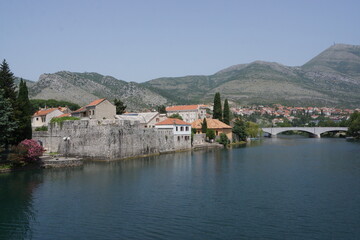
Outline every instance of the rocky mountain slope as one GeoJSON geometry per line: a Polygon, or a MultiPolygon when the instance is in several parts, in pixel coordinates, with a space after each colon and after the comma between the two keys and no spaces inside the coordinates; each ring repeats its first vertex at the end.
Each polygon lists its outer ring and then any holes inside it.
{"type": "Polygon", "coordinates": [[[329,48],[302,66],[298,67],[290,67],[275,63],[258,61],[248,64],[235,65],[209,76],[190,76],[174,78],[163,78],[155,79],[142,84],[163,95],[176,102],[211,102],[215,92],[220,92],[224,98],[243,104],[261,104],[280,103],[288,105],[301,106],[308,105],[325,106],[360,107],[360,46],[338,44],[329,48]]]}
{"type": "Polygon", "coordinates": [[[96,99],[105,97],[112,101],[115,98],[121,99],[128,106],[127,110],[139,110],[167,103],[167,99],[136,83],[131,82],[129,83],[110,76],[106,76],[96,73],[77,73],[63,71],[52,74],[42,74],[37,82],[29,88],[30,97],[34,99],[48,99],[65,100],[76,103],[80,105],[85,105],[96,99]]]}
{"type": "Polygon", "coordinates": [[[65,100],[84,105],[95,99],[105,97],[111,100],[118,97],[128,105],[128,110],[139,110],[160,105],[199,103],[212,103],[215,92],[221,92],[222,99],[227,98],[231,101],[242,104],[267,104],[278,103],[296,106],[323,106],[360,107],[360,46],[338,44],[330,47],[302,66],[296,67],[291,67],[272,62],[257,61],[247,64],[235,65],[208,76],[200,75],[169,78],[158,78],[141,84],[119,80],[110,76],[106,76],[96,73],[76,73],[63,71],[52,74],[43,74],[36,83],[29,82],[28,85],[31,98],[65,100]]]}

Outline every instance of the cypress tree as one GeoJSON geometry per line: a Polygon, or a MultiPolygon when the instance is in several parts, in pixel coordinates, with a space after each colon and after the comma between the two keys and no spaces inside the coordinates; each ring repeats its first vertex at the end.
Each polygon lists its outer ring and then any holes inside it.
{"type": "Polygon", "coordinates": [[[125,110],[127,106],[120,100],[119,100],[115,98],[114,100],[114,104],[116,107],[116,114],[120,115],[125,113],[126,112],[125,110]]]}
{"type": "Polygon", "coordinates": [[[17,137],[17,141],[18,143],[25,139],[31,139],[32,137],[31,116],[31,104],[28,95],[28,90],[26,84],[26,82],[21,79],[19,87],[19,92],[17,100],[18,111],[17,112],[19,123],[19,127],[17,137]]]}
{"type": "Polygon", "coordinates": [[[207,123],[206,118],[204,118],[202,124],[201,123],[202,128],[201,129],[202,133],[206,133],[207,131],[207,123]]]}
{"type": "Polygon", "coordinates": [[[214,100],[213,118],[213,119],[217,119],[221,121],[222,121],[222,110],[220,94],[218,91],[215,95],[214,100]]]}
{"type": "Polygon", "coordinates": [[[228,101],[226,98],[224,103],[223,118],[223,122],[228,125],[230,125],[230,110],[229,106],[228,101]]]}

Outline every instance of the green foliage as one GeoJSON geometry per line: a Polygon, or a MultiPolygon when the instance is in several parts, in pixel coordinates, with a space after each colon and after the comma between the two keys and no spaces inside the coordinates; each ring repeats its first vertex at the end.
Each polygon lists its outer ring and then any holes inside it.
{"type": "Polygon", "coordinates": [[[222,121],[222,110],[220,94],[221,93],[217,92],[214,97],[214,101],[213,114],[213,119],[217,119],[221,121],[222,121]]]}
{"type": "Polygon", "coordinates": [[[120,115],[125,113],[126,112],[125,110],[127,106],[125,105],[124,104],[122,101],[115,98],[114,100],[114,104],[116,107],[116,114],[120,115]]]}
{"type": "Polygon", "coordinates": [[[41,108],[49,107],[50,108],[56,108],[60,106],[64,106],[63,107],[67,106],[70,110],[74,111],[80,108],[81,107],[77,104],[71,102],[65,101],[61,101],[53,99],[43,100],[45,99],[32,99],[30,100],[31,108],[31,114],[33,114],[41,108]]]}
{"type": "Polygon", "coordinates": [[[174,118],[182,120],[184,119],[177,113],[175,113],[171,115],[170,114],[169,118],[174,118]]]}
{"type": "Polygon", "coordinates": [[[157,107],[157,111],[161,114],[166,114],[167,113],[166,108],[164,105],[159,106],[157,107]]]}
{"type": "Polygon", "coordinates": [[[230,125],[230,108],[228,102],[228,101],[226,98],[224,103],[223,118],[223,122],[228,125],[230,125]]]}
{"type": "Polygon", "coordinates": [[[4,98],[4,90],[0,88],[0,147],[5,147],[3,148],[8,149],[9,145],[13,142],[15,141],[14,136],[16,132],[17,128],[17,122],[14,120],[13,115],[13,109],[11,103],[9,99],[4,98]]]}
{"type": "Polygon", "coordinates": [[[230,142],[226,134],[225,133],[221,133],[220,136],[219,143],[225,146],[227,146],[230,142]]]}
{"type": "Polygon", "coordinates": [[[11,103],[13,108],[16,100],[16,86],[14,82],[15,80],[13,73],[11,72],[8,64],[5,59],[4,59],[0,67],[0,90],[1,88],[4,92],[3,91],[3,96],[5,99],[9,99],[11,103]]]}
{"type": "Polygon", "coordinates": [[[356,139],[360,139],[360,112],[354,112],[350,117],[348,121],[348,134],[356,139]]]}
{"type": "Polygon", "coordinates": [[[250,138],[255,138],[259,136],[261,134],[261,130],[257,124],[253,122],[247,122],[246,125],[246,130],[247,136],[252,137],[250,138]]]}
{"type": "Polygon", "coordinates": [[[19,125],[18,124],[17,138],[17,142],[21,142],[23,140],[32,138],[32,133],[31,118],[32,114],[31,110],[31,106],[28,95],[28,90],[26,84],[26,82],[21,79],[19,86],[19,91],[18,95],[17,102],[18,111],[16,112],[19,125]]]}
{"type": "Polygon", "coordinates": [[[246,128],[246,124],[241,118],[237,118],[234,123],[234,127],[232,129],[233,134],[234,132],[234,137],[238,139],[235,140],[240,141],[246,141],[247,135],[246,128]]]}
{"type": "Polygon", "coordinates": [[[207,131],[207,123],[206,118],[204,118],[202,124],[201,123],[202,128],[201,129],[202,133],[206,133],[207,131]]]}
{"type": "Polygon", "coordinates": [[[212,129],[207,129],[206,133],[206,137],[210,139],[209,140],[215,139],[215,131],[212,129]]]}
{"type": "Polygon", "coordinates": [[[41,126],[43,127],[39,127],[35,128],[35,131],[48,131],[48,127],[46,126],[41,126]]]}
{"type": "Polygon", "coordinates": [[[76,117],[67,116],[63,117],[57,118],[52,118],[50,122],[51,123],[61,123],[67,120],[80,120],[80,118],[76,117]]]}

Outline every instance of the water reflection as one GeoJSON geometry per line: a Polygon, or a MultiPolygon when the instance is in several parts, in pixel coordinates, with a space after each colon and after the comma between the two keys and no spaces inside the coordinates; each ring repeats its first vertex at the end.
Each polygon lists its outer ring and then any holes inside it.
{"type": "Polygon", "coordinates": [[[37,170],[35,171],[28,171],[4,174],[0,174],[0,201],[1,205],[0,220],[0,239],[32,239],[32,231],[30,226],[30,222],[35,220],[36,213],[33,206],[33,194],[34,192],[42,182],[42,170],[37,170]]]}

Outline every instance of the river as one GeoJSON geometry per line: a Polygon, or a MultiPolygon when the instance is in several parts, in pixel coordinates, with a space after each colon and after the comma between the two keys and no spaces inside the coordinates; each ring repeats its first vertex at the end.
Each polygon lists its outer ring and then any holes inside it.
{"type": "Polygon", "coordinates": [[[297,137],[281,137],[254,142],[248,146],[230,149],[175,153],[151,157],[113,162],[89,162],[78,168],[27,171],[0,175],[0,239],[303,239],[360,239],[360,144],[347,142],[343,139],[321,139],[297,137]]]}

